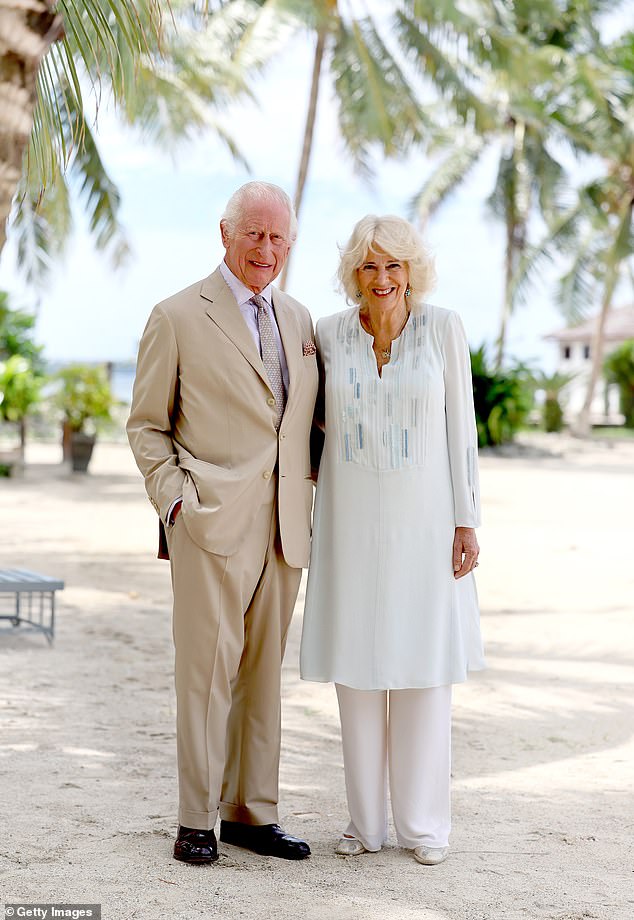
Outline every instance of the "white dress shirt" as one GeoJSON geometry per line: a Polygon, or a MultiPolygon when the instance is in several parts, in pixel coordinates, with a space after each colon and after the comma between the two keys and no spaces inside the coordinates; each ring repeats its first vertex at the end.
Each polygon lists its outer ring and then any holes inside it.
{"type": "MultiPolygon", "coordinates": [[[[258,350],[261,356],[261,348],[259,328],[257,315],[258,307],[250,301],[255,293],[243,284],[231,271],[224,261],[219,265],[219,270],[235,298],[242,314],[253,337],[258,350]]],[[[259,296],[263,297],[267,304],[268,311],[272,324],[279,356],[285,392],[288,393],[289,383],[288,369],[283,346],[272,303],[272,287],[270,283],[261,291],[259,296]]]]}

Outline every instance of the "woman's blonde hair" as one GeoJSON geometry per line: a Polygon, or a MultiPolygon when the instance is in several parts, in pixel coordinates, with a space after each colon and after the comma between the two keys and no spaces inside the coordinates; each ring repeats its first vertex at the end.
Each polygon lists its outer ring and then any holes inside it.
{"type": "Polygon", "coordinates": [[[377,246],[395,259],[407,263],[411,291],[409,301],[412,305],[422,303],[426,295],[435,286],[436,276],[433,259],[426,249],[418,232],[409,222],[395,215],[367,215],[357,223],[347,244],[340,248],[340,262],[337,274],[340,286],[349,303],[359,303],[357,271],[372,252],[377,253],[377,246]]]}

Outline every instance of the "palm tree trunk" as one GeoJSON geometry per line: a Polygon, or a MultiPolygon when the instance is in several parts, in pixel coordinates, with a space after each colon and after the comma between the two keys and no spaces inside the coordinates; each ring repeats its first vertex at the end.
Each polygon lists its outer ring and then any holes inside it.
{"type": "MultiPolygon", "coordinates": [[[[328,33],[327,26],[323,25],[318,31],[315,52],[308,108],[304,132],[303,144],[294,199],[294,210],[299,217],[312,149],[318,103],[320,76],[328,33]]],[[[280,279],[280,288],[285,291],[292,252],[291,250],[280,279]]]]}
{"type": "Polygon", "coordinates": [[[513,308],[513,299],[512,288],[519,257],[524,249],[526,236],[526,226],[530,205],[530,188],[526,178],[525,150],[526,134],[526,123],[510,117],[509,124],[512,129],[512,181],[506,191],[506,240],[504,297],[496,355],[495,367],[498,371],[503,364],[508,324],[513,308]]]}
{"type": "Polygon", "coordinates": [[[52,0],[0,0],[0,252],[6,240],[6,223],[21,173],[23,157],[29,139],[36,96],[36,80],[40,62],[48,49],[63,33],[63,18],[54,12],[52,0]]]}
{"type": "Polygon", "coordinates": [[[591,430],[591,409],[597,383],[600,376],[603,364],[604,336],[606,322],[612,303],[613,295],[618,279],[618,264],[610,266],[606,280],[601,310],[594,333],[591,345],[591,351],[592,365],[584,402],[579,414],[572,427],[572,433],[578,437],[589,437],[591,430]]]}
{"type": "Polygon", "coordinates": [[[514,259],[515,248],[515,230],[512,221],[508,219],[506,229],[505,273],[504,294],[503,305],[498,339],[496,344],[497,348],[495,363],[495,369],[500,370],[503,361],[507,331],[508,321],[510,317],[512,305],[511,300],[511,290],[514,273],[515,257],[514,259]]]}

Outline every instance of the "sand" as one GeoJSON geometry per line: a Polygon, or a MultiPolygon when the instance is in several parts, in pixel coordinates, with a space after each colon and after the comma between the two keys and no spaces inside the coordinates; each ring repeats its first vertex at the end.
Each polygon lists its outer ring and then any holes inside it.
{"type": "Polygon", "coordinates": [[[154,559],[156,519],[126,445],[99,442],[90,475],[70,474],[61,464],[57,445],[31,445],[25,478],[0,481],[3,567],[24,567],[64,578],[54,645],[20,628],[0,634],[0,902],[101,903],[104,918],[280,920],[630,920],[634,916],[633,829],[634,640],[633,599],[634,443],[588,445],[564,437],[531,436],[506,456],[487,454],[481,461],[485,527],[479,533],[482,550],[478,579],[489,669],[454,689],[453,844],[450,858],[439,867],[422,867],[392,841],[379,853],[349,859],[335,856],[332,848],[347,820],[334,688],[300,681],[297,664],[303,594],[299,599],[284,667],[281,824],[310,841],[313,857],[298,863],[265,858],[221,844],[218,864],[192,868],[171,859],[176,820],[175,738],[168,564],[154,559]]]}

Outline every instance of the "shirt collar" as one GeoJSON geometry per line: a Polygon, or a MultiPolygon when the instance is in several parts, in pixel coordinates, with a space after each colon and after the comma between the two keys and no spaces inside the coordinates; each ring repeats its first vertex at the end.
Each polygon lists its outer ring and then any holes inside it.
{"type": "MultiPolygon", "coordinates": [[[[219,270],[234,296],[239,306],[249,302],[255,296],[253,291],[246,286],[237,278],[224,261],[219,264],[219,270]]],[[[272,285],[268,284],[260,293],[260,294],[270,306],[272,303],[272,285]]]]}

